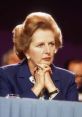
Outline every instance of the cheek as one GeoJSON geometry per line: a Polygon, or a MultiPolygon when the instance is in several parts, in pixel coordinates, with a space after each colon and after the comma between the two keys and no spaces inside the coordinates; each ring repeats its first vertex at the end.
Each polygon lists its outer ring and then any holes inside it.
{"type": "Polygon", "coordinates": [[[51,50],[51,55],[53,58],[55,54],[55,50],[51,50]]]}
{"type": "Polygon", "coordinates": [[[32,57],[32,59],[36,60],[41,59],[42,55],[42,54],[41,50],[39,50],[33,49],[30,53],[30,57],[32,57]]]}

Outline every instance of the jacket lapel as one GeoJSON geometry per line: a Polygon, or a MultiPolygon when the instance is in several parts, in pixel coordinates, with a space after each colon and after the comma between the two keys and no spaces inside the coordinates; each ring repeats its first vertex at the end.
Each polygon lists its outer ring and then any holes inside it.
{"type": "Polygon", "coordinates": [[[17,79],[17,82],[20,89],[20,91],[24,92],[28,90],[28,89],[32,87],[33,84],[30,82],[29,78],[31,75],[31,74],[28,67],[27,62],[25,59],[24,61],[20,63],[19,68],[19,72],[18,70],[16,75],[17,79]]]}
{"type": "Polygon", "coordinates": [[[60,88],[61,86],[60,80],[61,76],[58,75],[60,74],[58,74],[56,66],[53,64],[51,65],[52,73],[52,79],[57,88],[61,89],[60,88]]]}

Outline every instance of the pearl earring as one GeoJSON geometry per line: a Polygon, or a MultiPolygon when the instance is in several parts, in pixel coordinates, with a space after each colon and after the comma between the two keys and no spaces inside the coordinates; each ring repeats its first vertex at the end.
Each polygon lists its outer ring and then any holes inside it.
{"type": "Polygon", "coordinates": [[[56,54],[57,53],[57,49],[53,52],[56,54]]]}
{"type": "Polygon", "coordinates": [[[26,56],[29,61],[30,57],[29,54],[28,56],[27,54],[26,56]]]}
{"type": "Polygon", "coordinates": [[[27,57],[28,61],[30,58],[28,55],[27,57]]]}

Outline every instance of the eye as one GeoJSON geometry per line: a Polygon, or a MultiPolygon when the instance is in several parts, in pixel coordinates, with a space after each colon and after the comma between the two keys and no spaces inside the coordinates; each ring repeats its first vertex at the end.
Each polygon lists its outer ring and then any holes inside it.
{"type": "Polygon", "coordinates": [[[41,43],[36,46],[38,47],[43,47],[44,45],[44,43],[41,43]]]}
{"type": "Polygon", "coordinates": [[[50,42],[49,45],[54,46],[56,44],[54,42],[50,42]]]}

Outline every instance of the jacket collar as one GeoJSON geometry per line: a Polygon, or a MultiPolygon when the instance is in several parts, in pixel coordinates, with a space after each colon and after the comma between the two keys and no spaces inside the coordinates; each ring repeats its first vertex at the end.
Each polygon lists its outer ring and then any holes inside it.
{"type": "Polygon", "coordinates": [[[58,81],[59,80],[59,76],[57,67],[53,64],[51,65],[52,73],[52,80],[58,81]]]}
{"type": "Polygon", "coordinates": [[[17,73],[17,77],[21,78],[22,77],[30,77],[31,75],[30,71],[28,66],[27,59],[25,59],[20,62],[18,68],[19,66],[18,70],[19,69],[17,73]]]}

